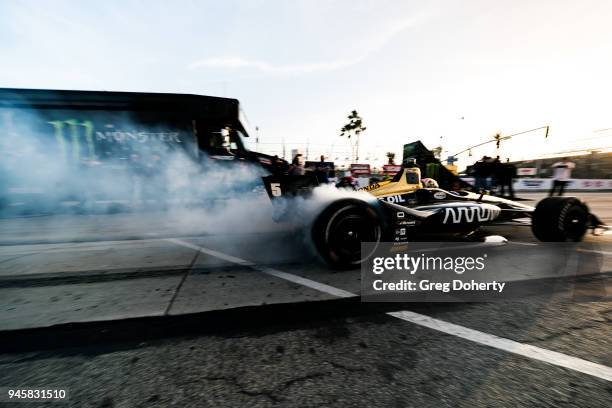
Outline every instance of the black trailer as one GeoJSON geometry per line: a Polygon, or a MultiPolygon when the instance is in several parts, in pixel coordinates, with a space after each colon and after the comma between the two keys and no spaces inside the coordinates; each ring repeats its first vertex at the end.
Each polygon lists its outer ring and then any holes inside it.
{"type": "MultiPolygon", "coordinates": [[[[111,174],[124,181],[127,173],[139,174],[164,165],[163,158],[174,152],[179,152],[203,166],[212,161],[226,165],[237,161],[244,164],[253,163],[269,169],[273,164],[270,156],[248,151],[242,141],[248,134],[242,122],[239,101],[235,99],[185,94],[19,89],[0,88],[0,207],[9,205],[11,201],[52,200],[67,200],[84,188],[73,181],[87,174],[87,184],[96,183],[97,175],[103,175],[107,183],[111,174]],[[63,185],[65,179],[70,179],[69,187],[63,185]],[[68,176],[79,173],[78,177],[68,176]]],[[[98,199],[114,200],[118,197],[101,197],[98,190],[98,199]]]]}

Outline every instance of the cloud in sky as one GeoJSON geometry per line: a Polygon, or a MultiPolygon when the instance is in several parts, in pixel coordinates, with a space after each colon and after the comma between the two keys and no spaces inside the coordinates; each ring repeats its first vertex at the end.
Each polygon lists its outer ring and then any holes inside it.
{"type": "Polygon", "coordinates": [[[361,58],[350,60],[339,60],[327,62],[301,64],[295,65],[276,65],[268,62],[255,60],[250,60],[239,57],[212,57],[199,60],[194,62],[189,65],[189,69],[206,68],[225,68],[229,69],[252,68],[265,73],[274,74],[283,74],[306,73],[321,71],[330,71],[350,66],[358,62],[361,58]]]}
{"type": "Polygon", "coordinates": [[[361,51],[355,56],[342,59],[296,64],[277,64],[262,60],[245,58],[238,56],[216,56],[199,59],[189,64],[188,69],[213,68],[236,69],[253,69],[266,74],[303,74],[333,71],[349,67],[359,63],[363,61],[382,48],[399,34],[408,29],[416,26],[426,20],[431,14],[422,12],[410,17],[399,20],[385,22],[383,27],[376,30],[374,34],[364,37],[361,41],[361,51]]]}

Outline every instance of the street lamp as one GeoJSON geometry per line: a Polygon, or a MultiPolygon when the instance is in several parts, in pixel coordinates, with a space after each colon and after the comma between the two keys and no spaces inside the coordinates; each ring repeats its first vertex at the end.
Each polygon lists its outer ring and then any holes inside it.
{"type": "Polygon", "coordinates": [[[492,139],[469,147],[453,155],[452,157],[457,158],[455,157],[468,151],[469,156],[472,156],[472,149],[491,143],[496,143],[496,148],[499,149],[501,141],[510,139],[513,137],[529,133],[538,130],[545,129],[545,139],[547,139],[549,134],[549,125],[544,126],[528,130],[512,134],[507,136],[503,136],[499,133],[495,134],[492,139]]]}

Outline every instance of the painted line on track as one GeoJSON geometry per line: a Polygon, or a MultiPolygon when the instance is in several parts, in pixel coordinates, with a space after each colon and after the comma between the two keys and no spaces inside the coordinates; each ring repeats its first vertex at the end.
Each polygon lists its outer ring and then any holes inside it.
{"type": "Polygon", "coordinates": [[[409,311],[399,311],[386,313],[392,316],[422,326],[478,343],[508,352],[569,369],[600,378],[608,381],[612,381],[612,368],[585,360],[531,345],[525,344],[491,334],[475,330],[420,314],[409,311]]]}
{"type": "Polygon", "coordinates": [[[529,246],[537,246],[540,244],[536,243],[525,242],[515,241],[508,241],[508,244],[526,245],[529,246]]]}
{"type": "Polygon", "coordinates": [[[302,285],[329,294],[339,297],[355,297],[359,295],[329,285],[288,273],[271,268],[263,267],[256,267],[254,268],[264,273],[302,285]]]}
{"type": "MultiPolygon", "coordinates": [[[[612,256],[612,252],[608,251],[591,250],[589,249],[577,248],[576,250],[577,252],[581,252],[596,253],[608,256],[612,256]]],[[[537,246],[541,244],[535,243],[524,242],[516,241],[508,241],[508,244],[516,244],[520,245],[537,246]]]]}
{"type": "Polygon", "coordinates": [[[578,252],[595,253],[596,253],[608,256],[612,256],[612,252],[608,251],[606,251],[592,250],[579,248],[575,250],[578,252]]]}
{"type": "Polygon", "coordinates": [[[358,295],[352,293],[338,288],[285,272],[271,268],[258,266],[254,263],[249,261],[203,247],[198,246],[182,240],[170,238],[167,241],[190,248],[205,254],[230,262],[243,266],[247,266],[257,271],[289,281],[326,293],[339,297],[353,297],[358,295]]]}
{"type": "MultiPolygon", "coordinates": [[[[525,344],[491,334],[482,332],[410,311],[387,312],[388,315],[408,322],[490,347],[579,372],[612,382],[612,368],[607,366],[531,345],[525,344]]],[[[255,270],[338,297],[353,297],[359,295],[296,275],[266,267],[259,267],[255,263],[210,249],[195,245],[179,239],[171,238],[165,240],[239,265],[251,267],[255,270]]]]}

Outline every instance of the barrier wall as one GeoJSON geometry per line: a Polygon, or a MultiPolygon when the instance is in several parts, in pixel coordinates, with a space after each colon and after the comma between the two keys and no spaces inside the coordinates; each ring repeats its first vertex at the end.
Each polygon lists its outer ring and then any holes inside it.
{"type": "MultiPolygon", "coordinates": [[[[566,190],[612,190],[612,179],[570,179],[569,183],[566,187],[566,190]]],[[[552,186],[552,178],[521,178],[519,179],[515,179],[513,186],[515,191],[548,191],[552,186]]],[[[468,177],[461,179],[473,185],[474,183],[474,178],[468,177]]]]}

